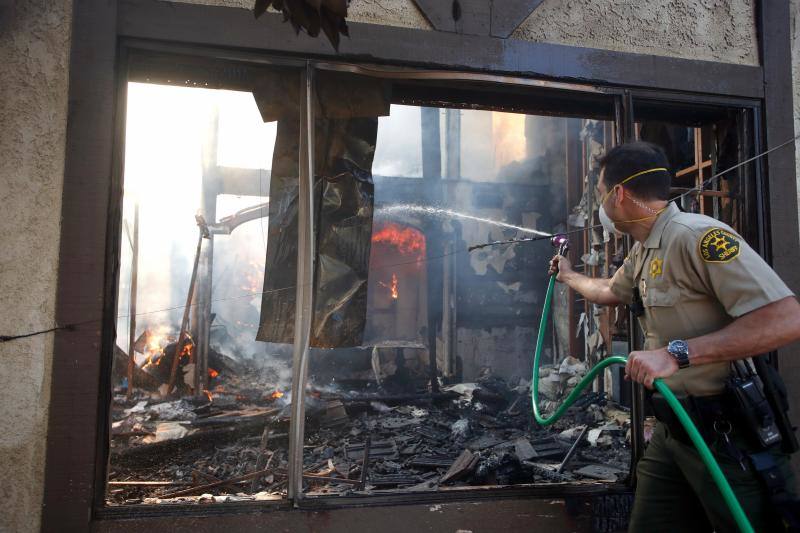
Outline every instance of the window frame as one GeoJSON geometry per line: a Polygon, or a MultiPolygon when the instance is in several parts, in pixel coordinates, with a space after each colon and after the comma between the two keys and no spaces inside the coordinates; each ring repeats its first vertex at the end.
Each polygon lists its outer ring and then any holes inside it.
{"type": "MultiPolygon", "coordinates": [[[[289,511],[292,501],[275,504],[228,504],[206,508],[195,506],[171,506],[154,509],[104,507],[111,350],[113,346],[121,214],[121,185],[128,56],[132,50],[149,50],[161,53],[190,53],[209,60],[307,65],[317,57],[316,68],[364,68],[358,48],[348,53],[341,64],[321,40],[295,39],[286,26],[274,18],[267,21],[269,28],[253,25],[250,12],[221,7],[177,5],[149,0],[126,0],[75,5],[71,61],[70,102],[64,188],[57,312],[58,323],[74,323],[101,314],[103,327],[84,326],[75,332],[56,332],[42,529],[115,530],[123,518],[145,522],[173,517],[264,512],[268,509],[289,511]],[[95,101],[93,109],[80,108],[82,102],[95,101]],[[258,46],[272,29],[277,34],[258,46]],[[233,33],[228,23],[245,30],[233,33]]],[[[753,110],[755,150],[760,153],[766,139],[777,139],[791,129],[791,84],[780,86],[776,81],[785,79],[789,57],[782,41],[774,42],[761,30],[764,47],[779,51],[777,58],[758,68],[703,61],[673,59],[538,43],[514,43],[508,45],[537,57],[551,51],[570,60],[561,65],[534,57],[516,64],[514,54],[503,55],[496,46],[507,43],[504,39],[426,32],[429,43],[412,54],[404,43],[410,36],[420,37],[421,31],[357,24],[366,37],[359,46],[376,48],[376,42],[388,42],[386,48],[372,55],[379,62],[429,74],[419,64],[456,79],[479,75],[484,81],[613,94],[619,142],[632,138],[633,98],[645,98],[741,105],[753,110]],[[425,49],[443,45],[451,46],[443,53],[425,49]],[[685,69],[702,76],[693,84],[685,69]],[[525,70],[525,76],[504,74],[518,68],[525,70]],[[573,83],[575,79],[594,80],[590,83],[573,83]],[[646,74],[654,70],[659,74],[651,79],[646,74]],[[469,50],[481,51],[472,59],[469,50]]],[[[457,493],[380,497],[336,497],[335,501],[296,502],[305,510],[356,506],[462,500],[491,502],[522,497],[555,498],[614,492],[615,488],[554,490],[551,485],[520,490],[488,489],[457,493]]],[[[783,223],[781,230],[798,232],[796,206],[787,214],[787,201],[795,197],[793,179],[782,179],[767,189],[766,167],[785,168],[792,155],[779,154],[759,163],[759,251],[770,257],[769,224],[783,223]],[[768,209],[766,198],[780,199],[784,201],[768,209]]],[[[764,2],[759,24],[786,30],[789,24],[784,7],[764,2]]],[[[799,274],[789,274],[784,253],[778,271],[796,288],[799,274]]],[[[641,407],[633,412],[635,426],[641,416],[641,407]]],[[[220,527],[216,520],[197,529],[220,527]]]]}

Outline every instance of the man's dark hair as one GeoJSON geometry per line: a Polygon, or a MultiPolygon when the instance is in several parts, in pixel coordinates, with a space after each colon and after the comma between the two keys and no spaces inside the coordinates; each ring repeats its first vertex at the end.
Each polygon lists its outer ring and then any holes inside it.
{"type": "Polygon", "coordinates": [[[597,161],[602,169],[604,169],[603,178],[606,185],[609,190],[626,178],[639,172],[660,167],[667,168],[667,171],[653,172],[635,178],[622,185],[642,200],[666,200],[670,199],[671,174],[669,162],[663,149],[652,143],[640,141],[618,145],[597,161]]]}

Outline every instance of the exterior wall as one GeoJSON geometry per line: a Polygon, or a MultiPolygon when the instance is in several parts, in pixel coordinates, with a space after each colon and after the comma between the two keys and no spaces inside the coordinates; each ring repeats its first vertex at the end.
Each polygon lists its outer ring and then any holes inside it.
{"type": "MultiPolygon", "coordinates": [[[[792,38],[792,63],[794,96],[793,100],[794,104],[794,125],[795,135],[800,134],[800,0],[791,0],[791,6],[792,18],[791,22],[792,38]]],[[[796,150],[796,160],[797,170],[796,175],[798,182],[798,209],[800,213],[800,142],[796,142],[795,146],[796,150]]]]}
{"type": "MultiPolygon", "coordinates": [[[[420,29],[432,29],[429,23],[411,0],[353,0],[350,5],[348,13],[348,21],[420,29]]],[[[254,0],[170,0],[180,2],[252,9],[254,0]]]]}
{"type": "MultiPolygon", "coordinates": [[[[54,0],[47,2],[0,2],[0,157],[0,202],[3,206],[3,215],[0,219],[0,325],[4,336],[51,328],[54,322],[67,109],[68,65],[72,11],[71,0],[54,0]]],[[[0,501],[7,502],[0,516],[0,531],[31,532],[39,529],[43,482],[53,336],[46,334],[0,344],[0,406],[0,478],[10,481],[0,486],[0,501]]]]}
{"type": "MultiPolygon", "coordinates": [[[[0,260],[0,334],[17,334],[54,326],[67,103],[69,46],[72,15],[71,0],[52,0],[48,2],[0,2],[0,190],[4,216],[0,218],[0,233],[3,237],[0,260]]],[[[546,0],[514,34],[513,38],[641,53],[757,64],[753,0],[652,0],[646,5],[619,0],[546,0]]],[[[9,502],[0,518],[0,531],[38,531],[43,485],[52,346],[51,336],[42,335],[0,344],[0,474],[7,482],[0,487],[0,501],[9,502]]],[[[411,0],[352,0],[351,21],[426,29],[431,27],[411,0]]],[[[796,131],[800,134],[800,0],[792,0],[794,102],[796,131]]],[[[177,0],[251,9],[253,0],[177,0]]],[[[798,147],[798,176],[800,180],[800,151],[798,147]]]]}
{"type": "Polygon", "coordinates": [[[545,0],[513,34],[511,38],[628,52],[754,65],[758,64],[758,57],[754,5],[754,0],[654,0],[646,2],[632,2],[624,0],[545,0]]]}

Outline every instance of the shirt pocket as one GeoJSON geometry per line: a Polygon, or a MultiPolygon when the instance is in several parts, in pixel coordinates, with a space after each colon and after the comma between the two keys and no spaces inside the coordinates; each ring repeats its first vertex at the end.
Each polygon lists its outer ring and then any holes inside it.
{"type": "Polygon", "coordinates": [[[651,286],[647,288],[647,292],[643,300],[644,307],[652,307],[656,308],[671,307],[675,306],[678,301],[680,294],[680,289],[677,287],[665,287],[651,286]]]}

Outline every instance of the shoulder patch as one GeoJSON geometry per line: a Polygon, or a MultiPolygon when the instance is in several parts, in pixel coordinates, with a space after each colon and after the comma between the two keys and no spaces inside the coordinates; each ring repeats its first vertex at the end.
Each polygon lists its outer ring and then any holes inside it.
{"type": "Polygon", "coordinates": [[[740,243],[737,236],[726,230],[719,228],[713,228],[704,233],[699,242],[699,251],[701,256],[704,261],[714,263],[723,263],[731,261],[738,257],[740,250],[740,243]]]}

